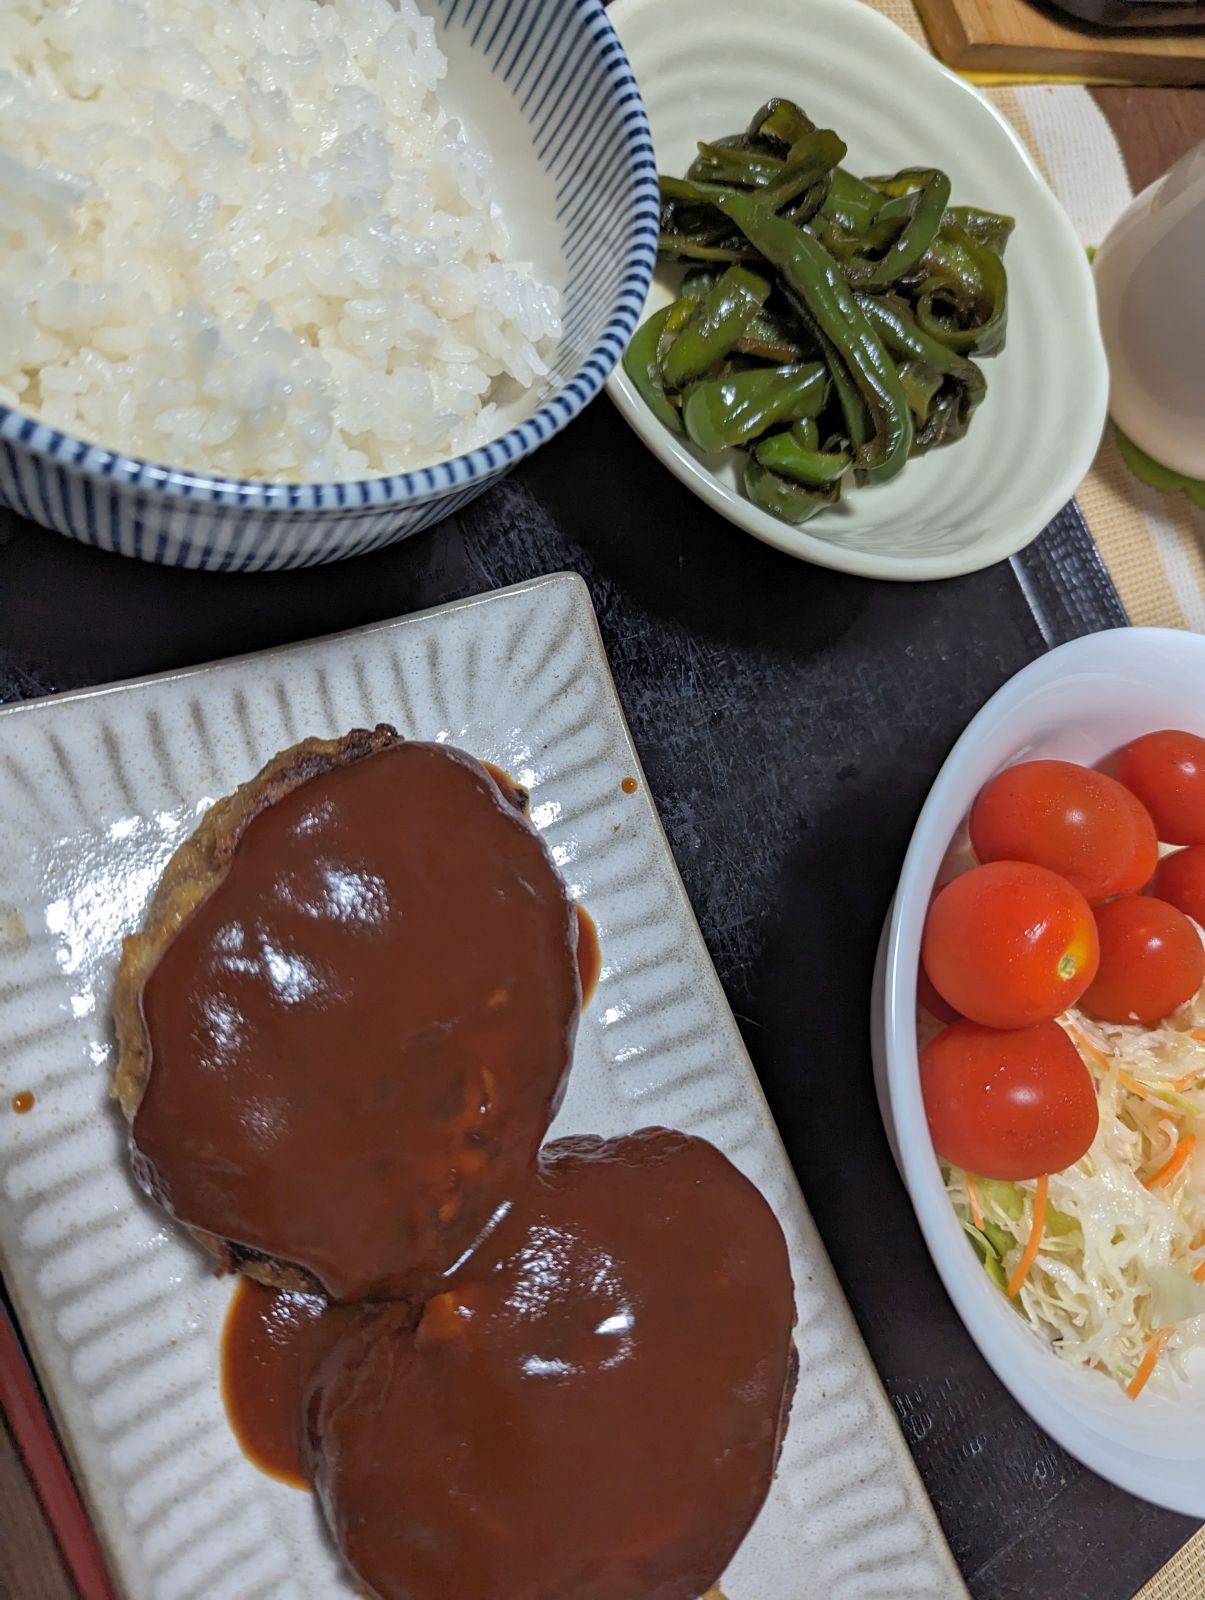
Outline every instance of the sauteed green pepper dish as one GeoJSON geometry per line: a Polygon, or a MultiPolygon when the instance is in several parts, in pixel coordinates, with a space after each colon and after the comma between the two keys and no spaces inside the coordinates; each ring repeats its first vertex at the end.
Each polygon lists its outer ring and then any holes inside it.
{"type": "Polygon", "coordinates": [[[657,419],[704,451],[743,450],[743,489],[754,505],[794,525],[837,503],[845,484],[890,480],[912,456],[963,437],[987,387],[976,359],[999,353],[1006,333],[1007,282],[1003,258],[1013,219],[964,205],[950,205],[950,178],[935,168],[908,168],[890,176],[859,178],[842,166],[847,147],[833,130],[816,127],[794,102],[777,98],[759,109],[745,132],[702,143],[685,179],[661,176],[661,256],[687,267],[676,301],[646,319],[629,344],[624,363],[630,379],[657,419]]]}

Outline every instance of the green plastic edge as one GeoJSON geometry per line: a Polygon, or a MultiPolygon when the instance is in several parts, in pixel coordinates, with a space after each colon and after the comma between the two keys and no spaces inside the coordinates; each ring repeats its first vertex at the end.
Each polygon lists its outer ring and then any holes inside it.
{"type": "Polygon", "coordinates": [[[1193,478],[1162,465],[1139,447],[1114,424],[1118,445],[1123,459],[1130,470],[1140,481],[1163,493],[1183,492],[1193,504],[1205,508],[1205,480],[1193,478]]]}

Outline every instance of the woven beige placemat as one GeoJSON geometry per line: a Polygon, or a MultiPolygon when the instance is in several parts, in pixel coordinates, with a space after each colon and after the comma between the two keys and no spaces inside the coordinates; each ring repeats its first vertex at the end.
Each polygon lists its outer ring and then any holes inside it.
{"type": "MultiPolygon", "coordinates": [[[[1183,495],[1164,496],[1135,479],[1125,466],[1110,432],[1076,497],[1132,621],[1137,624],[1182,627],[1205,632],[1205,511],[1192,506],[1183,495]]],[[[1098,244],[1133,196],[1123,160],[1109,124],[1086,89],[1079,85],[998,86],[981,90],[1013,124],[1075,224],[1085,245],[1098,244]]],[[[1205,1528],[1196,1534],[1142,1590],[1135,1600],[1205,1600],[1205,1528]]],[[[923,45],[928,43],[912,0],[866,0],[923,45]]]]}
{"type": "Polygon", "coordinates": [[[1197,1533],[1141,1591],[1135,1600],[1201,1600],[1205,1593],[1205,1528],[1197,1533]]]}
{"type": "MultiPolygon", "coordinates": [[[[1138,481],[1126,470],[1110,432],[1076,497],[1133,623],[1180,627],[1205,632],[1205,510],[1194,506],[1182,495],[1163,495],[1138,481]]],[[[1072,219],[1085,245],[1098,245],[1132,196],[1124,163],[1110,127],[1086,88],[1078,84],[994,86],[980,90],[1013,124],[1072,219]]],[[[928,42],[912,0],[867,0],[924,46],[928,42]]],[[[1194,1598],[1205,1600],[1205,1581],[1194,1598]]]]}

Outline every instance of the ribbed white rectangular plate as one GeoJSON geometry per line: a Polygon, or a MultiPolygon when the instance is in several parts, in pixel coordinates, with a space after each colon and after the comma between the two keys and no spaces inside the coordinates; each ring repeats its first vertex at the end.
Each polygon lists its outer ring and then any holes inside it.
{"type": "Polygon", "coordinates": [[[798,1291],[800,1380],[777,1482],[766,1508],[723,1581],[727,1600],[944,1600],[966,1594],[797,1186],[695,922],[645,785],[627,796],[621,780],[641,776],[583,582],[562,574],[374,628],[172,675],[8,708],[0,712],[0,814],[5,820],[0,904],[0,1261],[119,1585],[131,1600],[324,1600],[353,1593],[321,1531],[311,1498],[265,1478],[242,1456],[227,1426],[218,1387],[219,1336],[231,1288],[134,1188],[125,1166],[124,1131],[107,1095],[113,1050],[108,999],[121,936],[136,926],[162,866],[206,806],[295,740],[387,720],[408,736],[449,741],[504,767],[532,790],[532,818],[598,924],[604,968],[582,1024],[569,1092],[555,1131],[615,1134],[660,1122],[712,1139],[764,1190],[787,1232],[798,1291]],[[28,1115],[10,1113],[9,1096],[26,1089],[36,1097],[28,1115]]]}

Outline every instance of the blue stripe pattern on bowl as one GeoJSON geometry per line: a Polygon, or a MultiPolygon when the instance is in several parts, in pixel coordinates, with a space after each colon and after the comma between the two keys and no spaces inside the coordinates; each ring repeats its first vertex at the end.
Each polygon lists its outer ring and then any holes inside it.
{"type": "Polygon", "coordinates": [[[450,58],[468,50],[482,56],[516,101],[529,129],[533,158],[552,180],[567,272],[561,340],[550,364],[556,387],[535,412],[497,440],[463,455],[414,472],[345,483],[276,484],[217,479],[153,464],[83,442],[0,404],[0,505],[77,540],[144,560],[212,571],[250,571],[314,565],[364,553],[416,532],[466,503],[565,426],[596,396],[624,349],[644,304],[657,250],[659,205],[655,157],[639,90],[599,0],[427,0],[450,58]]]}

